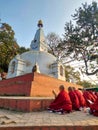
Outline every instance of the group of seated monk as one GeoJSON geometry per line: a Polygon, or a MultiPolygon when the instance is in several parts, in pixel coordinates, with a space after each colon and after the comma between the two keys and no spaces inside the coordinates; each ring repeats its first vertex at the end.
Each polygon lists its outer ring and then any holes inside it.
{"type": "Polygon", "coordinates": [[[97,116],[98,116],[98,97],[96,93],[89,91],[83,91],[85,90],[81,91],[74,88],[76,87],[68,87],[68,93],[65,89],[63,85],[60,85],[59,90],[60,91],[58,95],[56,94],[54,90],[52,91],[55,97],[55,99],[50,105],[48,109],[51,112],[59,112],[60,114],[69,113],[73,111],[74,110],[78,111],[85,110],[89,107],[89,112],[94,115],[97,116]]]}

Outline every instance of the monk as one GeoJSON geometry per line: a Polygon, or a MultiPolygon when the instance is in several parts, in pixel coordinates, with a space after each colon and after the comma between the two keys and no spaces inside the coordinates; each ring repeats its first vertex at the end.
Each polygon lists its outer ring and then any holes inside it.
{"type": "Polygon", "coordinates": [[[84,96],[83,98],[83,94],[82,91],[78,90],[74,87],[73,86],[74,91],[78,97],[79,101],[80,108],[82,108],[86,107],[86,102],[84,96]]]}
{"type": "Polygon", "coordinates": [[[91,95],[89,91],[83,90],[83,95],[86,101],[87,108],[88,107],[90,107],[91,102],[94,103],[95,102],[95,98],[91,95]]]}
{"type": "Polygon", "coordinates": [[[51,112],[61,112],[62,114],[66,112],[68,113],[72,111],[72,104],[70,98],[68,94],[65,90],[64,86],[62,85],[59,86],[59,91],[60,91],[58,95],[56,94],[54,90],[53,91],[54,97],[55,95],[55,100],[50,104],[49,109],[53,111],[51,112]]]}
{"type": "Polygon", "coordinates": [[[94,100],[93,98],[94,102],[97,100],[97,95],[96,97],[95,92],[91,91],[88,92],[93,96],[94,100]]]}
{"type": "Polygon", "coordinates": [[[72,109],[75,110],[79,110],[80,107],[79,102],[78,96],[77,96],[72,87],[68,87],[69,94],[72,104],[72,109]]]}
{"type": "Polygon", "coordinates": [[[98,97],[97,100],[93,103],[95,104],[90,104],[90,114],[93,114],[94,116],[98,116],[98,97]]]}

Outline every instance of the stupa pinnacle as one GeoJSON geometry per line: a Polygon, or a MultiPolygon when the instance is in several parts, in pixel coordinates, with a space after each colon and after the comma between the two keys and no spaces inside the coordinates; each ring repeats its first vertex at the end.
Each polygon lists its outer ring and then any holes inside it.
{"type": "Polygon", "coordinates": [[[43,28],[43,24],[42,20],[39,20],[37,26],[38,26],[38,30],[37,30],[33,40],[31,42],[30,49],[36,51],[42,51],[47,52],[48,50],[48,46],[46,42],[44,32],[42,26],[43,28]]]}
{"type": "Polygon", "coordinates": [[[39,20],[38,23],[38,27],[43,27],[43,23],[42,20],[39,20]]]}

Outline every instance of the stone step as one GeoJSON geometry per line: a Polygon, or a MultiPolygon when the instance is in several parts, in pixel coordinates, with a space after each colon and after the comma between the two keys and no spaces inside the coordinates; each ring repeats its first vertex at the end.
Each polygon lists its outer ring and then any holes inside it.
{"type": "Polygon", "coordinates": [[[0,115],[3,115],[0,118],[0,130],[98,130],[98,118],[93,116],[94,115],[89,115],[88,113],[84,113],[82,110],[80,113],[80,111],[69,113],[71,114],[60,115],[56,113],[49,113],[48,111],[36,112],[26,113],[11,111],[5,110],[1,110],[0,108],[0,115]]]}

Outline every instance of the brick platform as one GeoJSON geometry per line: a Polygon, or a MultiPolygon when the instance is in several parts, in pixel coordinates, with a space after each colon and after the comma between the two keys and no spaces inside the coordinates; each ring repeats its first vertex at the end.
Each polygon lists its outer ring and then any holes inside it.
{"type": "Polygon", "coordinates": [[[54,113],[50,113],[46,111],[41,112],[37,112],[25,113],[12,111],[4,110],[0,110],[0,130],[98,130],[98,117],[94,117],[94,116],[87,114],[89,113],[79,112],[74,112],[69,114],[61,115],[54,113]]]}
{"type": "Polygon", "coordinates": [[[2,108],[12,110],[26,112],[37,111],[41,111],[47,109],[47,108],[51,102],[52,102],[53,98],[45,97],[14,97],[16,96],[12,97],[2,97],[4,96],[0,97],[0,108],[2,108]]]}
{"type": "Polygon", "coordinates": [[[51,91],[54,89],[55,89],[57,93],[58,91],[58,89],[59,85],[63,84],[64,85],[66,90],[67,90],[69,86],[77,87],[75,88],[81,87],[81,86],[67,82],[60,80],[57,79],[43,74],[35,73],[34,74],[34,78],[32,73],[28,73],[30,74],[27,74],[13,78],[8,79],[1,81],[0,82],[0,95],[3,96],[30,96],[37,97],[35,96],[40,97],[52,97],[53,95],[51,91]]]}

